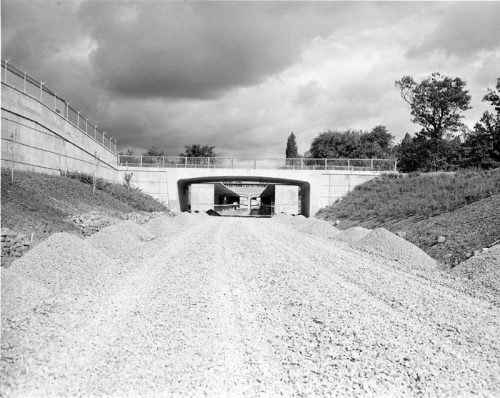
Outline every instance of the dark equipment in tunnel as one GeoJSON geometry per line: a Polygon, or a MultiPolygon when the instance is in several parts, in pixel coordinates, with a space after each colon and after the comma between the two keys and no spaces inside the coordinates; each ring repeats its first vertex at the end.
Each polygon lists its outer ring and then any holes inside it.
{"type": "Polygon", "coordinates": [[[299,180],[259,176],[215,176],[211,177],[202,177],[182,179],[177,182],[180,207],[180,211],[189,211],[190,207],[189,194],[189,187],[193,184],[203,184],[231,182],[237,181],[242,183],[246,182],[264,183],[269,184],[260,195],[262,202],[266,205],[271,205],[270,198],[274,197],[274,190],[276,185],[293,185],[299,187],[299,191],[300,213],[306,217],[310,217],[310,185],[308,182],[299,180]]]}

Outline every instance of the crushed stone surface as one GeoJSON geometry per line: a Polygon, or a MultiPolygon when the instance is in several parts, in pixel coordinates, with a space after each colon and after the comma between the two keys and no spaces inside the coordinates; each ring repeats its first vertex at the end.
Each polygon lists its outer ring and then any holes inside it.
{"type": "Polygon", "coordinates": [[[11,265],[10,270],[43,286],[54,293],[61,292],[72,292],[76,294],[81,294],[86,291],[97,293],[106,285],[101,282],[102,276],[108,273],[117,266],[107,255],[91,246],[88,241],[69,233],[56,233],[36,246],[26,254],[11,265]]]}
{"type": "MultiPolygon", "coordinates": [[[[2,355],[0,362],[0,394],[4,396],[206,396],[211,397],[314,396],[467,397],[472,396],[495,397],[500,395],[500,306],[487,295],[473,295],[459,287],[470,282],[467,278],[447,279],[423,268],[413,271],[400,263],[416,260],[410,251],[408,259],[383,256],[319,234],[303,232],[281,220],[215,217],[181,214],[164,225],[170,231],[137,246],[132,261],[120,261],[120,272],[107,272],[118,267],[110,257],[89,268],[100,283],[99,290],[83,296],[82,289],[55,291],[51,298],[15,317],[2,311],[2,355]]],[[[25,267],[32,266],[32,280],[44,280],[37,274],[47,272],[49,267],[77,269],[82,264],[77,244],[93,249],[87,242],[70,240],[66,255],[62,249],[52,256],[52,264],[41,253],[23,256],[25,267]],[[37,260],[42,259],[47,266],[38,268],[37,260]]],[[[64,273],[68,286],[89,283],[76,273],[64,273]]],[[[2,295],[2,310],[10,297],[2,295]]],[[[389,238],[386,234],[377,234],[377,239],[389,238]]]]}
{"type": "Polygon", "coordinates": [[[52,295],[51,291],[46,288],[41,284],[27,277],[16,272],[9,268],[2,267],[1,272],[1,294],[2,304],[1,308],[3,317],[14,318],[29,311],[52,295]]]}
{"type": "Polygon", "coordinates": [[[465,261],[454,268],[452,272],[468,279],[474,283],[492,290],[500,296],[500,244],[499,244],[465,261]]]}
{"type": "Polygon", "coordinates": [[[383,228],[377,228],[368,232],[360,239],[355,242],[356,247],[367,252],[378,254],[390,260],[397,261],[407,266],[411,269],[422,268],[432,269],[437,267],[437,262],[422,250],[416,246],[395,234],[383,228]]]}
{"type": "Polygon", "coordinates": [[[120,259],[128,257],[138,251],[139,247],[145,242],[152,240],[157,237],[152,232],[132,221],[124,221],[105,228],[88,238],[87,239],[88,244],[104,253],[108,256],[116,259],[120,259]]]}
{"type": "Polygon", "coordinates": [[[362,227],[358,227],[356,226],[342,231],[337,235],[337,239],[348,243],[353,244],[362,239],[371,231],[369,229],[362,227]]]}
{"type": "Polygon", "coordinates": [[[171,216],[162,216],[153,218],[141,226],[152,234],[157,237],[164,236],[170,232],[172,226],[172,222],[174,218],[171,216]]]}

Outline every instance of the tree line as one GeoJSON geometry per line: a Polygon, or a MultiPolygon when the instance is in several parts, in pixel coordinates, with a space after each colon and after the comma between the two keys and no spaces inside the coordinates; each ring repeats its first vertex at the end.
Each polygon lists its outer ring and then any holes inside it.
{"type": "MultiPolygon", "coordinates": [[[[457,77],[453,78],[435,73],[418,83],[410,76],[404,76],[394,83],[402,98],[409,106],[412,122],[420,126],[420,130],[411,136],[408,132],[400,143],[394,144],[395,137],[383,125],[379,125],[368,131],[349,129],[343,131],[331,130],[318,134],[313,140],[308,151],[303,156],[299,154],[295,135],[293,131],[288,137],[285,152],[286,158],[378,158],[382,159],[397,158],[399,170],[403,172],[424,171],[448,171],[463,168],[492,169],[500,166],[500,78],[497,79],[496,89],[488,89],[482,99],[493,107],[493,111],[485,111],[479,121],[470,130],[462,121],[464,112],[471,109],[470,103],[471,97],[466,87],[466,82],[457,77]]],[[[186,145],[181,157],[216,157],[215,146],[194,144],[186,145]]],[[[166,156],[165,151],[152,146],[141,155],[148,156],[166,156]]],[[[134,155],[130,149],[126,154],[134,155]]]]}
{"type": "MultiPolygon", "coordinates": [[[[470,130],[462,121],[464,112],[470,109],[471,96],[465,88],[467,84],[461,79],[444,76],[435,72],[431,76],[418,83],[409,75],[395,82],[403,100],[409,104],[413,123],[419,125],[422,129],[412,136],[408,132],[399,144],[394,145],[394,136],[388,132],[386,126],[376,126],[370,131],[352,130],[323,132],[314,138],[309,149],[303,156],[314,158],[398,158],[398,169],[403,172],[422,171],[446,171],[467,168],[492,169],[500,166],[500,77],[497,81],[496,90],[488,89],[482,100],[493,106],[494,111],[485,111],[479,121],[470,130]]],[[[287,141],[286,158],[299,157],[295,136],[292,131],[287,141]]]]}

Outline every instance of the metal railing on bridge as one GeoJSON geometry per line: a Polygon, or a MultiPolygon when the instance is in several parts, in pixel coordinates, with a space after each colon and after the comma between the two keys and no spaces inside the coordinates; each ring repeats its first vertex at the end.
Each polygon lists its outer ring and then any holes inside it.
{"type": "Polygon", "coordinates": [[[309,170],[336,170],[359,171],[383,171],[392,172],[396,171],[397,163],[397,159],[340,159],[326,158],[322,159],[312,158],[257,158],[253,159],[241,158],[215,157],[182,157],[160,156],[118,155],[119,165],[127,167],[145,167],[168,168],[200,168],[249,169],[274,169],[309,170]]]}
{"type": "Polygon", "coordinates": [[[1,60],[1,79],[2,83],[6,84],[39,101],[88,136],[107,149],[116,154],[117,150],[117,141],[112,137],[106,136],[106,133],[98,129],[96,124],[91,123],[81,112],[68,105],[71,103],[64,99],[45,86],[45,82],[40,82],[31,77],[24,72],[14,67],[6,61],[1,60]]]}

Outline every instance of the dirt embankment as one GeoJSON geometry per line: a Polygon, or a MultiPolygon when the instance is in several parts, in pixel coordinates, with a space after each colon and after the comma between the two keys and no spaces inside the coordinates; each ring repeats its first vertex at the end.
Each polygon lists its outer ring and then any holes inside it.
{"type": "Polygon", "coordinates": [[[395,233],[404,235],[405,239],[418,246],[432,257],[451,266],[455,266],[476,254],[500,241],[500,169],[488,171],[466,171],[454,173],[426,173],[416,176],[400,176],[396,178],[380,178],[358,186],[342,200],[320,211],[317,216],[323,220],[338,221],[338,228],[344,230],[355,226],[373,229],[381,227],[395,233]]]}
{"type": "MultiPolygon", "coordinates": [[[[8,228],[16,233],[24,234],[34,239],[30,244],[31,248],[55,233],[66,232],[82,236],[89,236],[105,227],[125,219],[130,219],[141,223],[146,221],[152,216],[160,213],[139,211],[134,207],[112,195],[101,190],[92,191],[92,186],[83,183],[75,179],[38,173],[15,171],[14,176],[14,182],[12,183],[10,171],[2,168],[1,191],[1,216],[2,228],[8,228]]],[[[7,266],[15,259],[8,257],[3,257],[2,264],[7,266]]]]}
{"type": "MultiPolygon", "coordinates": [[[[131,222],[104,229],[88,240],[65,234],[55,234],[2,272],[2,355],[0,363],[1,393],[6,396],[49,395],[288,396],[498,396],[500,392],[500,302],[492,287],[477,281],[477,273],[452,274],[441,272],[427,254],[386,230],[362,230],[340,231],[327,223],[283,216],[272,219],[243,219],[184,214],[174,218],[160,217],[140,226],[131,222]]],[[[487,261],[498,259],[498,251],[491,251],[487,261]]],[[[491,263],[481,262],[483,271],[491,271],[491,263]]]]}

